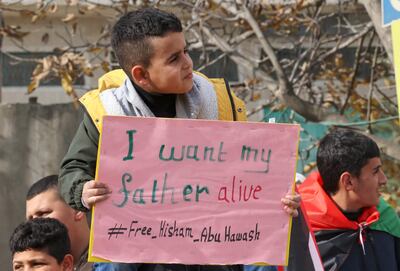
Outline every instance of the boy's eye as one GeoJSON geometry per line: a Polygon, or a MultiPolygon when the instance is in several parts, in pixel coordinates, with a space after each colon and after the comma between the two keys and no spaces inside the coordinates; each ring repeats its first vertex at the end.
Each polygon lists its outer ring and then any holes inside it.
{"type": "Polygon", "coordinates": [[[36,217],[48,217],[48,216],[51,212],[50,210],[47,210],[43,211],[39,211],[36,213],[36,217]]]}
{"type": "Polygon", "coordinates": [[[17,270],[21,270],[23,266],[22,264],[17,264],[13,266],[13,270],[16,271],[17,270]]]}
{"type": "Polygon", "coordinates": [[[381,168],[382,167],[378,167],[373,170],[373,174],[376,174],[380,172],[381,168]]]}
{"type": "Polygon", "coordinates": [[[35,267],[37,267],[45,265],[47,265],[43,262],[34,262],[32,265],[35,267]]]}

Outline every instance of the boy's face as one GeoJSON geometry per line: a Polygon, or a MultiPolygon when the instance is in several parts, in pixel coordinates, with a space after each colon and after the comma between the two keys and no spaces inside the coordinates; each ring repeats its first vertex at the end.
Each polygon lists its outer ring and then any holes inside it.
{"type": "Polygon", "coordinates": [[[153,55],[151,59],[149,67],[145,70],[148,82],[148,83],[144,89],[151,93],[174,94],[181,94],[189,92],[192,88],[193,84],[193,77],[192,73],[193,65],[192,61],[186,50],[186,44],[184,36],[182,32],[171,32],[162,37],[154,37],[150,39],[153,50],[153,55]]]}
{"type": "Polygon", "coordinates": [[[46,191],[37,195],[31,199],[26,202],[26,219],[28,220],[39,217],[44,217],[53,218],[58,220],[64,224],[69,225],[71,220],[73,220],[75,212],[72,208],[67,205],[60,197],[58,193],[54,188],[46,191]]]}
{"type": "Polygon", "coordinates": [[[52,218],[56,219],[62,223],[67,227],[70,239],[73,245],[77,232],[77,227],[80,227],[76,223],[78,217],[77,212],[65,203],[60,197],[58,192],[55,188],[51,188],[44,192],[37,195],[31,199],[26,202],[26,219],[30,220],[37,217],[52,218]]]}
{"type": "Polygon", "coordinates": [[[25,250],[27,251],[19,252],[15,253],[13,257],[13,271],[73,271],[73,260],[70,254],[66,255],[61,263],[58,263],[56,259],[45,252],[38,250],[25,250]]]}
{"type": "Polygon", "coordinates": [[[361,170],[360,177],[353,177],[354,182],[353,195],[353,200],[356,205],[360,208],[369,207],[378,205],[379,201],[380,194],[382,187],[386,185],[387,180],[385,175],[382,170],[382,166],[380,158],[376,157],[368,160],[368,162],[361,170]]]}

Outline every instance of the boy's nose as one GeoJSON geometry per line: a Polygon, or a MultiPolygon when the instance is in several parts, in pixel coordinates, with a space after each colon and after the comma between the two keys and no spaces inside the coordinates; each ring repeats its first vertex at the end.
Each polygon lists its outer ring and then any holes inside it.
{"type": "Polygon", "coordinates": [[[188,55],[190,54],[185,54],[184,57],[185,62],[184,64],[184,68],[186,69],[190,68],[191,70],[193,67],[193,62],[190,56],[188,55]]]}
{"type": "Polygon", "coordinates": [[[385,174],[382,172],[379,182],[379,183],[381,186],[385,186],[387,182],[387,178],[385,174]]]}

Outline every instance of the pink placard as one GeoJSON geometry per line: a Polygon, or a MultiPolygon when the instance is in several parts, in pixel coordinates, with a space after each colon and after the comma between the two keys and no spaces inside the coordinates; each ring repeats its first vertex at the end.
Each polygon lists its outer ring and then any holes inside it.
{"type": "Polygon", "coordinates": [[[263,263],[282,265],[287,263],[289,240],[290,217],[284,212],[280,199],[287,193],[294,181],[299,133],[299,125],[196,120],[125,117],[106,116],[103,122],[98,165],[97,180],[107,183],[113,191],[109,199],[96,205],[92,222],[91,257],[120,262],[205,264],[242,264],[263,263]]]}

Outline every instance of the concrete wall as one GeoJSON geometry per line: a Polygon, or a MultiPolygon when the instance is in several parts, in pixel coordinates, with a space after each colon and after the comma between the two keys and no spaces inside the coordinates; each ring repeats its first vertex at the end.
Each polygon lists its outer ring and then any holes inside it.
{"type": "Polygon", "coordinates": [[[25,219],[25,196],[28,189],[33,182],[47,175],[58,173],[59,164],[66,151],[79,124],[81,117],[80,111],[75,109],[71,104],[42,105],[38,104],[0,104],[0,111],[0,225],[0,262],[1,270],[12,270],[8,244],[9,237],[16,226],[25,219]]]}

